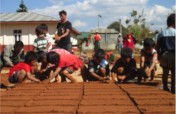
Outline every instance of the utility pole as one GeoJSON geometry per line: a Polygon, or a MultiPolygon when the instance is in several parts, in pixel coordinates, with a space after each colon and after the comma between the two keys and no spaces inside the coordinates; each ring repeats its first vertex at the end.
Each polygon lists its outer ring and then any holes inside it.
{"type": "Polygon", "coordinates": [[[98,18],[98,32],[99,30],[99,23],[101,17],[102,17],[99,13],[98,18]]]}
{"type": "Polygon", "coordinates": [[[121,19],[119,19],[120,28],[120,32],[122,35],[122,28],[121,23],[121,19]]]}

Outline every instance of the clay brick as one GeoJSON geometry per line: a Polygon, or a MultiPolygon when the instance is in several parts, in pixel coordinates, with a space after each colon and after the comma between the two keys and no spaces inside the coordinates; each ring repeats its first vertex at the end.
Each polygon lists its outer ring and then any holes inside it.
{"type": "Polygon", "coordinates": [[[24,104],[28,101],[1,101],[0,106],[8,106],[15,107],[24,106],[24,104]]]}
{"type": "Polygon", "coordinates": [[[29,101],[29,102],[24,105],[26,106],[78,106],[79,100],[38,100],[36,101],[29,101]]]}
{"type": "Polygon", "coordinates": [[[121,105],[125,106],[129,106],[134,105],[130,100],[82,100],[80,104],[80,106],[106,106],[110,105],[115,106],[123,106],[121,105]]]}
{"type": "Polygon", "coordinates": [[[40,96],[73,96],[71,95],[75,96],[79,96],[83,94],[81,93],[75,93],[61,92],[55,92],[53,93],[41,93],[40,96]]]}
{"type": "Polygon", "coordinates": [[[146,113],[150,113],[157,114],[155,113],[161,114],[159,113],[168,114],[174,114],[175,112],[175,106],[141,106],[138,108],[142,111],[141,112],[146,113]]]}
{"type": "Polygon", "coordinates": [[[86,114],[97,113],[105,113],[109,114],[114,113],[118,114],[119,113],[134,113],[139,114],[139,112],[135,106],[127,106],[129,107],[125,106],[80,106],[78,110],[78,114],[83,114],[88,113],[86,114]]]}
{"type": "Polygon", "coordinates": [[[83,99],[88,100],[122,100],[129,99],[129,97],[128,96],[124,96],[120,95],[119,96],[115,95],[110,95],[112,96],[106,95],[97,95],[99,96],[96,95],[94,96],[83,96],[83,99]]]}
{"type": "Polygon", "coordinates": [[[150,100],[149,99],[145,100],[138,100],[136,101],[139,106],[143,106],[143,105],[147,106],[158,105],[156,106],[160,105],[162,105],[166,106],[164,105],[170,106],[174,106],[175,105],[175,101],[171,99],[167,99],[167,98],[163,100],[160,99],[150,100]]]}
{"type": "Polygon", "coordinates": [[[11,114],[15,112],[18,108],[19,107],[15,107],[5,106],[1,106],[0,109],[0,114],[4,114],[2,113],[7,114],[11,114]]]}
{"type": "Polygon", "coordinates": [[[160,99],[167,99],[165,98],[175,100],[175,96],[173,95],[134,95],[130,97],[134,98],[136,100],[142,100],[149,99],[153,100],[160,99]]]}
{"type": "Polygon", "coordinates": [[[33,99],[36,100],[77,100],[81,99],[81,96],[37,96],[33,99]]]}
{"type": "Polygon", "coordinates": [[[20,107],[16,112],[17,114],[32,113],[61,113],[66,114],[64,113],[75,114],[76,113],[77,107],[75,106],[37,106],[33,107],[20,107]]]}
{"type": "Polygon", "coordinates": [[[29,100],[33,98],[33,96],[9,96],[11,97],[7,96],[2,96],[1,99],[1,101],[25,101],[29,100]]]}
{"type": "Polygon", "coordinates": [[[129,91],[127,92],[131,95],[172,95],[172,94],[168,92],[158,91],[129,91]]]}
{"type": "Polygon", "coordinates": [[[6,92],[8,93],[1,95],[4,96],[32,96],[40,94],[38,93],[40,92],[35,93],[37,92],[32,93],[34,92],[30,93],[32,92],[28,93],[26,93],[18,91],[19,92],[12,91],[14,92],[11,91],[6,92]]]}

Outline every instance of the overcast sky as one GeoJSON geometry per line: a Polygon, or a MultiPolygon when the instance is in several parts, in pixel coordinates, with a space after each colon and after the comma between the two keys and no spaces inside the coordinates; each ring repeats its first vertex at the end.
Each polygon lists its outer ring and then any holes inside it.
{"type": "MultiPolygon", "coordinates": [[[[176,9],[175,0],[23,0],[25,5],[28,7],[29,12],[33,12],[53,17],[59,19],[58,12],[62,10],[66,10],[68,14],[68,20],[72,23],[73,27],[82,32],[83,31],[90,31],[88,30],[97,28],[98,18],[99,13],[103,17],[101,18],[100,19],[100,28],[105,28],[110,24],[115,21],[122,19],[122,22],[125,26],[125,20],[130,16],[129,12],[133,11],[131,10],[137,10],[140,14],[144,8],[144,13],[146,20],[148,28],[149,27],[153,30],[159,30],[166,27],[166,19],[168,15],[169,14],[174,11],[171,9],[176,9]]],[[[1,13],[6,13],[15,12],[18,8],[21,1],[22,0],[0,0],[1,9],[0,10],[1,13]]]]}

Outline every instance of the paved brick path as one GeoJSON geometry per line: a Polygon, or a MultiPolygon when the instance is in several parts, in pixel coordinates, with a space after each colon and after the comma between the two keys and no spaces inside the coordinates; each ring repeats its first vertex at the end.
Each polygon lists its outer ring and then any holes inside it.
{"type": "Polygon", "coordinates": [[[1,104],[0,113],[3,114],[13,113],[26,114],[46,113],[55,114],[53,113],[62,114],[110,114],[132,113],[135,114],[141,113],[166,114],[175,114],[175,95],[165,91],[150,86],[133,84],[109,84],[103,83],[93,82],[91,83],[78,83],[74,84],[70,83],[64,83],[56,84],[58,83],[48,84],[38,84],[34,83],[28,84],[19,84],[14,88],[4,92],[0,92],[1,104]]]}

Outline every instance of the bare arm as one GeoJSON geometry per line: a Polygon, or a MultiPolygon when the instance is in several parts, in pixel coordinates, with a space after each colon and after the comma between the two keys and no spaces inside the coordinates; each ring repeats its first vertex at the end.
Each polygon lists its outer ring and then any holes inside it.
{"type": "Polygon", "coordinates": [[[40,82],[40,80],[36,78],[34,78],[36,77],[29,72],[27,72],[27,77],[31,80],[36,82],[40,82]]]}
{"type": "Polygon", "coordinates": [[[154,68],[157,62],[158,54],[156,52],[153,56],[152,64],[151,65],[149,69],[149,72],[151,72],[154,68]]]}
{"type": "Polygon", "coordinates": [[[56,67],[56,69],[53,74],[52,72],[51,75],[49,77],[49,81],[54,78],[58,75],[61,69],[59,66],[57,69],[56,67]]]}
{"type": "Polygon", "coordinates": [[[141,56],[141,68],[144,68],[145,57],[143,56],[141,56]]]}
{"type": "Polygon", "coordinates": [[[112,82],[115,82],[115,77],[116,75],[113,71],[111,74],[112,80],[112,82]]]}
{"type": "Polygon", "coordinates": [[[59,40],[65,37],[70,33],[70,29],[66,29],[66,32],[62,35],[55,38],[57,40],[59,40]]]}
{"type": "Polygon", "coordinates": [[[98,75],[94,72],[90,72],[91,76],[92,76],[99,80],[104,80],[104,77],[102,77],[98,75]]]}

